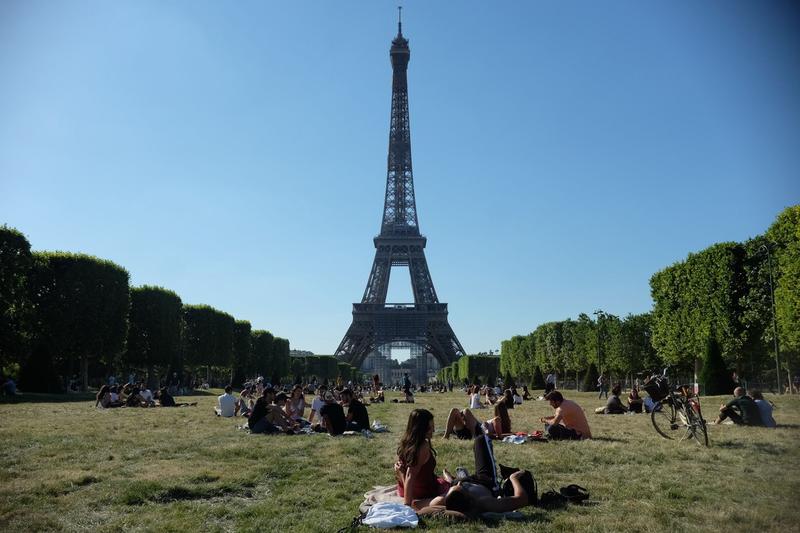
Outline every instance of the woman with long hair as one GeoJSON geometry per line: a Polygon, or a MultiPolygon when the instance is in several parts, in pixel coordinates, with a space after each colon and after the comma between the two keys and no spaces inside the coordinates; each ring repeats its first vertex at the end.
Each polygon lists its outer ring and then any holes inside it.
{"type": "Polygon", "coordinates": [[[468,390],[469,398],[469,402],[468,409],[478,409],[483,407],[480,398],[480,394],[477,385],[471,385],[468,390]]]}
{"type": "Polygon", "coordinates": [[[515,403],[511,389],[506,389],[503,394],[502,398],[501,398],[499,403],[504,403],[507,409],[513,409],[515,403]]]}
{"type": "Polygon", "coordinates": [[[287,402],[285,411],[290,418],[294,420],[299,420],[303,419],[304,412],[306,405],[303,393],[303,389],[301,385],[297,384],[292,389],[289,401],[287,402]]]}
{"type": "Polygon", "coordinates": [[[398,495],[404,498],[405,505],[421,508],[427,505],[430,499],[446,493],[451,485],[445,479],[437,477],[435,473],[436,464],[435,453],[430,441],[434,431],[434,423],[433,414],[425,409],[415,409],[410,413],[406,430],[400,441],[397,450],[397,461],[395,465],[395,474],[398,484],[398,495]],[[414,500],[419,500],[415,505],[414,500]]]}
{"type": "Polygon", "coordinates": [[[98,392],[96,396],[96,403],[95,407],[107,408],[111,406],[110,395],[110,389],[109,385],[103,385],[98,392]]]}
{"type": "Polygon", "coordinates": [[[487,433],[488,433],[490,437],[499,438],[506,434],[511,434],[511,423],[506,404],[502,401],[498,401],[494,406],[494,417],[486,422],[487,433]]]}

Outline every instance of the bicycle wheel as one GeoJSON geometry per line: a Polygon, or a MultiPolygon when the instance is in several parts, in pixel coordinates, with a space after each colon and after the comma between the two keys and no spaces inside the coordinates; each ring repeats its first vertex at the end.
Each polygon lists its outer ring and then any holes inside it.
{"type": "Polygon", "coordinates": [[[692,404],[688,404],[686,411],[688,415],[689,421],[688,429],[694,439],[701,445],[709,446],[709,442],[706,421],[703,419],[702,414],[694,410],[692,404]]]}
{"type": "Polygon", "coordinates": [[[656,402],[653,410],[651,413],[651,422],[658,433],[663,437],[669,439],[674,438],[675,432],[679,427],[676,423],[676,412],[673,403],[668,399],[663,402],[656,402]]]}

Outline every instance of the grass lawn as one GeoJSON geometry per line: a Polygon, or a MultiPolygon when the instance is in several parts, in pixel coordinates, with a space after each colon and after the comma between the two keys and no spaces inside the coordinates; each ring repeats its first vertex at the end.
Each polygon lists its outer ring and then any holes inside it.
{"type": "MultiPolygon", "coordinates": [[[[435,413],[438,470],[460,466],[473,470],[471,442],[441,439],[445,418],[451,406],[466,407],[466,395],[456,394],[419,394],[416,406],[390,403],[369,407],[370,416],[388,424],[392,432],[370,440],[360,437],[331,438],[325,435],[275,436],[250,435],[235,428],[245,420],[214,417],[215,395],[192,396],[200,406],[169,409],[126,409],[98,410],[86,399],[42,398],[0,406],[0,530],[251,531],[281,528],[287,531],[335,531],[351,522],[366,491],[376,484],[392,484],[395,449],[411,408],[422,407],[435,413]]],[[[648,415],[610,416],[587,414],[595,439],[583,442],[510,444],[495,443],[497,461],[533,470],[541,491],[577,482],[591,491],[591,504],[549,511],[526,507],[524,522],[451,524],[444,520],[425,520],[429,529],[516,531],[524,530],[665,531],[799,531],[800,449],[800,397],[768,397],[776,403],[775,418],[782,427],[773,430],[725,425],[709,427],[711,447],[706,449],[691,441],[667,441],[654,432],[648,415]]],[[[511,412],[513,430],[540,430],[539,418],[551,412],[547,402],[529,401],[511,412]]],[[[565,397],[577,400],[588,411],[601,404],[595,394],[564,391],[565,397]]],[[[705,418],[712,418],[724,397],[702,398],[705,418]]],[[[490,410],[477,412],[486,419],[490,410]]]]}

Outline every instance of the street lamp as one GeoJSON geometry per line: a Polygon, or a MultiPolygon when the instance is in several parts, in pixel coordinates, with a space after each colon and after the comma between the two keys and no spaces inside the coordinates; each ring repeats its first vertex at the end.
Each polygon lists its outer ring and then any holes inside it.
{"type": "Polygon", "coordinates": [[[769,282],[771,301],[773,332],[773,336],[776,370],[776,376],[777,380],[776,384],[779,394],[782,394],[781,380],[779,366],[779,353],[778,334],[776,317],[775,304],[774,290],[773,273],[771,261],[771,254],[769,248],[766,244],[762,244],[759,249],[760,252],[762,249],[766,252],[768,260],[769,282]]]}

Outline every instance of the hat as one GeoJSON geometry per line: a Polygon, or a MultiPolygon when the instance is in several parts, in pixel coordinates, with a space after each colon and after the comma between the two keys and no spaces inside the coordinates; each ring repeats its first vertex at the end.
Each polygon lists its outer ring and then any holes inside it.
{"type": "Polygon", "coordinates": [[[324,396],[324,400],[327,402],[331,402],[336,401],[332,392],[328,391],[329,392],[326,392],[324,396]]]}

